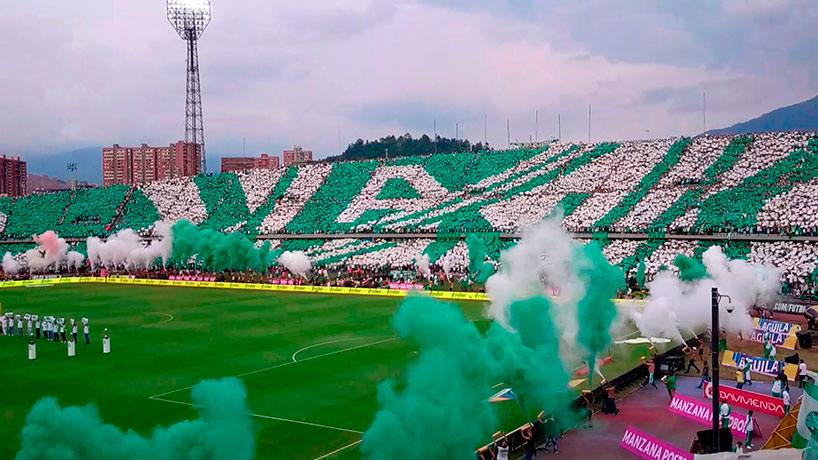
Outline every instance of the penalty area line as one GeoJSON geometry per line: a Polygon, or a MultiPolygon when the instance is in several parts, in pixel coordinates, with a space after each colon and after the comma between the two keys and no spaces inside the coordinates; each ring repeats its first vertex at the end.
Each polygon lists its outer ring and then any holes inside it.
{"type": "MultiPolygon", "coordinates": [[[[282,422],[287,423],[296,424],[314,427],[338,431],[356,434],[363,434],[362,431],[322,424],[300,420],[272,416],[254,413],[249,413],[250,416],[258,418],[282,422]]],[[[193,407],[195,406],[191,403],[158,397],[150,397],[149,399],[157,401],[193,407]]]]}
{"type": "Polygon", "coordinates": [[[355,340],[359,340],[363,337],[353,337],[349,338],[345,338],[328,341],[306,346],[296,351],[292,354],[291,359],[293,362],[297,362],[296,356],[300,353],[310,349],[326,345],[342,342],[346,342],[355,340]]]}
{"type": "Polygon", "coordinates": [[[333,455],[355,446],[361,443],[362,441],[363,440],[359,440],[354,442],[323,455],[312,460],[322,460],[327,458],[333,455]]]}

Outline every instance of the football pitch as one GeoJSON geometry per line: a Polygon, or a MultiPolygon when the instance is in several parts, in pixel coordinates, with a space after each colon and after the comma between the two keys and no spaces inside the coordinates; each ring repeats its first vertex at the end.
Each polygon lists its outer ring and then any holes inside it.
{"type": "MultiPolygon", "coordinates": [[[[170,424],[199,416],[190,405],[190,388],[203,379],[238,376],[246,387],[256,436],[256,459],[359,459],[358,446],[377,409],[376,385],[386,378],[399,378],[416,355],[414,345],[397,338],[389,322],[402,299],[337,295],[300,294],[193,288],[95,285],[87,284],[1,290],[0,297],[4,311],[91,320],[92,345],[77,344],[77,357],[68,358],[64,344],[39,341],[36,361],[27,360],[27,339],[19,337],[0,337],[0,405],[2,412],[0,458],[13,458],[20,445],[19,435],[31,406],[43,396],[56,396],[62,406],[95,404],[105,422],[149,436],[154,426],[170,424]],[[101,337],[104,326],[110,329],[112,354],[102,355],[101,337]]],[[[609,378],[633,367],[646,350],[644,346],[614,347],[614,362],[602,369],[609,378]]],[[[503,430],[512,430],[525,420],[518,406],[514,402],[497,404],[503,430]]],[[[457,302],[482,331],[490,324],[482,316],[482,302],[457,302]]]]}

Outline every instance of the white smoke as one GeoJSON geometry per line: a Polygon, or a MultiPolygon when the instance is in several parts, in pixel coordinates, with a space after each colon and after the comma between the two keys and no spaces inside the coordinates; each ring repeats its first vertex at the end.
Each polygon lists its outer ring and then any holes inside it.
{"type": "Polygon", "coordinates": [[[34,235],[33,240],[38,246],[23,253],[22,259],[28,267],[30,273],[42,273],[52,269],[57,269],[64,264],[69,247],[65,240],[61,238],[53,231],[49,230],[39,235],[34,235]]]}
{"type": "Polygon", "coordinates": [[[418,272],[426,279],[431,279],[430,258],[428,254],[419,254],[414,258],[417,268],[418,272]]]}
{"type": "Polygon", "coordinates": [[[69,251],[66,256],[66,267],[71,270],[79,270],[82,266],[85,259],[84,255],[76,251],[69,251]]]}
{"type": "Polygon", "coordinates": [[[4,273],[8,275],[15,275],[19,273],[22,267],[20,263],[14,258],[10,252],[6,252],[2,260],[2,265],[4,273]]]}
{"type": "Polygon", "coordinates": [[[278,257],[277,262],[292,273],[301,276],[307,273],[311,268],[311,262],[304,252],[300,251],[285,251],[278,257]]]}
{"type": "Polygon", "coordinates": [[[443,259],[441,263],[441,267],[447,279],[451,278],[450,277],[451,269],[451,263],[448,257],[443,257],[443,259]]]}
{"type": "Polygon", "coordinates": [[[159,238],[146,243],[133,229],[124,229],[110,236],[104,241],[96,237],[87,238],[87,245],[88,257],[92,268],[103,267],[111,269],[115,268],[136,269],[147,269],[153,267],[158,259],[161,259],[162,267],[166,265],[169,258],[172,244],[171,225],[162,221],[154,223],[153,234],[159,238]]]}
{"type": "Polygon", "coordinates": [[[780,270],[769,264],[752,264],[742,260],[728,260],[719,246],[712,246],[703,255],[702,260],[708,274],[707,278],[691,282],[683,282],[674,273],[667,271],[661,272],[647,285],[650,295],[643,310],[634,309],[632,313],[633,319],[643,336],[654,336],[667,337],[681,342],[683,333],[700,330],[709,326],[711,318],[711,288],[716,287],[720,294],[729,296],[732,300],[730,304],[734,311],[727,313],[728,299],[720,301],[720,325],[728,331],[748,333],[752,332],[752,319],[748,311],[751,306],[773,300],[779,289],[780,270]]]}
{"type": "Polygon", "coordinates": [[[508,309],[513,301],[525,299],[535,295],[555,294],[554,320],[568,343],[573,343],[578,329],[576,313],[576,305],[585,290],[584,283],[576,276],[577,252],[579,245],[560,226],[562,217],[559,213],[523,231],[521,239],[518,244],[501,253],[501,266],[498,272],[491,276],[486,283],[486,291],[491,303],[486,312],[487,316],[508,328],[508,309]]]}

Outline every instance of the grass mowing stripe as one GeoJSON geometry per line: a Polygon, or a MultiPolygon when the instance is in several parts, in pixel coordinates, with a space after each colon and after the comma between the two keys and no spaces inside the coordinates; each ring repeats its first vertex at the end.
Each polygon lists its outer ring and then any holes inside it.
{"type": "MultiPolygon", "coordinates": [[[[294,364],[301,363],[325,357],[347,352],[396,340],[399,338],[397,337],[391,337],[379,341],[368,343],[326,353],[309,357],[298,361],[291,361],[268,367],[235,375],[234,377],[242,377],[256,374],[280,368],[294,364]]],[[[192,386],[189,386],[177,389],[151,396],[148,398],[154,399],[181,391],[192,389],[192,386]]]]}

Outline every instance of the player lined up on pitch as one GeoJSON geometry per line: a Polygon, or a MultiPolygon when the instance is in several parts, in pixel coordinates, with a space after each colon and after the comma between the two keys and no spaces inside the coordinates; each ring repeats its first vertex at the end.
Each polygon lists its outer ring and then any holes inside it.
{"type": "MultiPolygon", "coordinates": [[[[90,323],[89,319],[84,317],[78,321],[73,318],[59,318],[48,315],[42,316],[28,313],[18,314],[8,312],[0,316],[0,336],[15,337],[27,337],[32,341],[42,339],[49,342],[58,342],[70,344],[76,344],[79,340],[80,321],[82,324],[82,339],[87,346],[91,344],[90,323]]],[[[105,336],[107,339],[107,328],[105,336]]]]}

